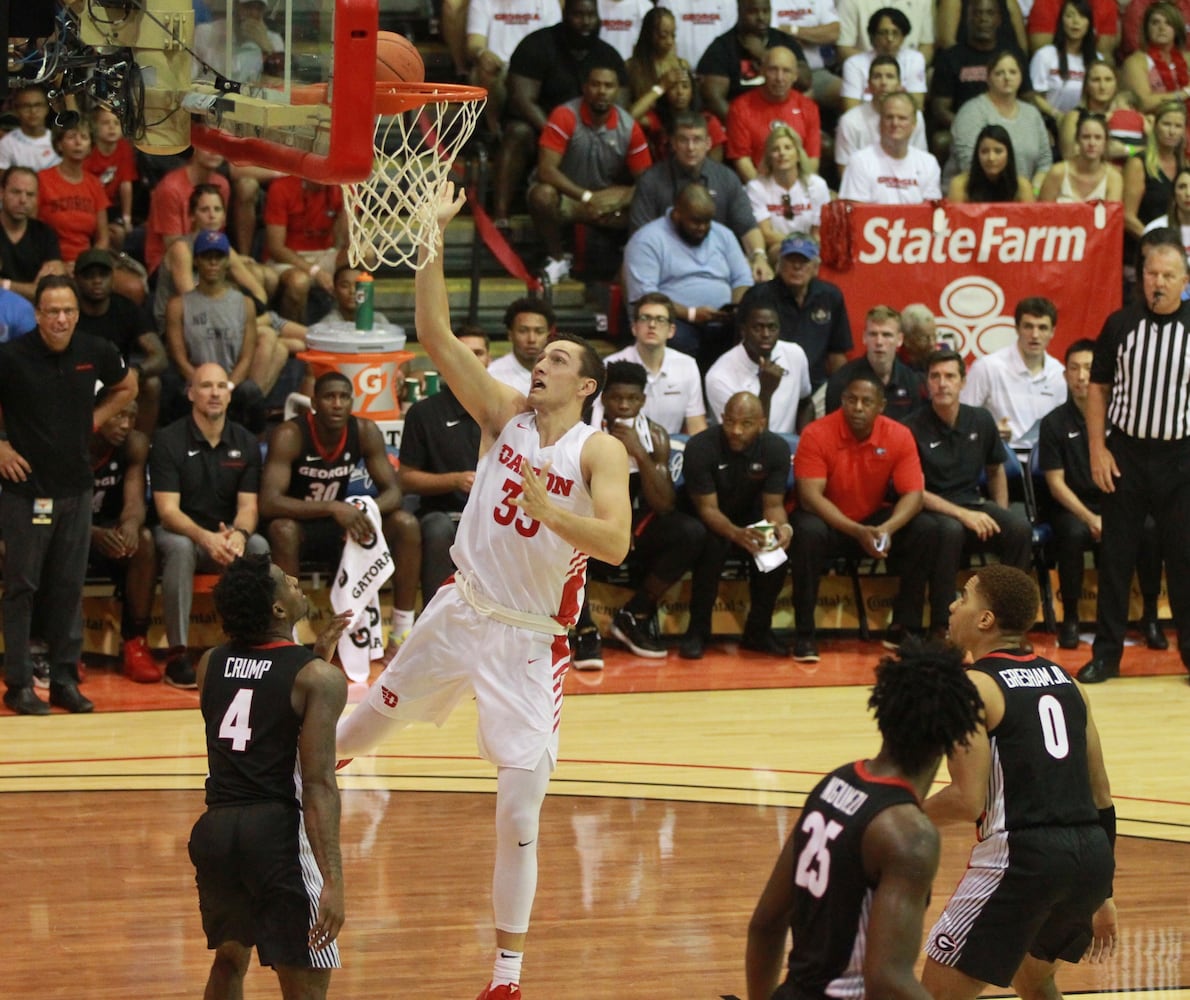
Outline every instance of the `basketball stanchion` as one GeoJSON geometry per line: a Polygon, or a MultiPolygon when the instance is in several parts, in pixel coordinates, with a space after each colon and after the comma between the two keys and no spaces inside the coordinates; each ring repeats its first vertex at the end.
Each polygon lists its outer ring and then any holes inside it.
{"type": "Polygon", "coordinates": [[[375,106],[374,161],[371,175],[365,181],[342,185],[349,224],[349,258],[354,266],[372,270],[382,266],[417,265],[420,250],[424,245],[434,254],[440,233],[437,221],[438,195],[449,176],[456,158],[472,134],[488,96],[483,88],[448,84],[377,81],[375,106]]]}

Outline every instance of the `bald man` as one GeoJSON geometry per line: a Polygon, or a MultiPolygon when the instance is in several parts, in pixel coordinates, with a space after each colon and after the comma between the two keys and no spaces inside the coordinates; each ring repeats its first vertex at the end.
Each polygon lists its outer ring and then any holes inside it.
{"type": "Polygon", "coordinates": [[[645,293],[661,292],[673,300],[676,319],[676,332],[668,346],[695,357],[703,373],[731,345],[733,338],[726,305],[735,305],[753,283],[751,269],[732,230],[714,220],[715,206],[711,195],[702,185],[690,184],[680,192],[668,214],[641,227],[629,240],[623,257],[629,303],[638,301],[645,293]]]}
{"type": "MultiPolygon", "coordinates": [[[[678,650],[682,659],[701,659],[711,634],[711,618],[723,565],[734,547],[752,557],[768,548],[786,549],[793,537],[783,504],[790,468],[790,450],[783,437],[769,431],[760,398],[747,391],[731,396],[724,409],[722,423],[697,434],[687,442],[684,457],[685,488],[694,511],[707,529],[702,552],[694,564],[688,629],[678,650]],[[769,533],[748,526],[762,519],[775,526],[769,533]]],[[[773,656],[788,656],[787,648],[772,634],[772,616],[787,567],[785,561],[765,572],[749,557],[750,606],[740,643],[741,648],[773,656]]]]}

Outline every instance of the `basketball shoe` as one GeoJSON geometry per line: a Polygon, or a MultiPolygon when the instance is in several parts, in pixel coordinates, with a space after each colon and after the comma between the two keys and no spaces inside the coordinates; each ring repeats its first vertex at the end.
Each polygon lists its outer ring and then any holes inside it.
{"type": "Polygon", "coordinates": [[[490,982],[476,999],[478,1000],[521,1000],[522,995],[518,984],[502,984],[494,987],[490,982]]]}
{"type": "Polygon", "coordinates": [[[144,637],[136,637],[124,641],[122,657],[124,676],[135,683],[157,683],[162,679],[163,670],[151,654],[144,637]]]}

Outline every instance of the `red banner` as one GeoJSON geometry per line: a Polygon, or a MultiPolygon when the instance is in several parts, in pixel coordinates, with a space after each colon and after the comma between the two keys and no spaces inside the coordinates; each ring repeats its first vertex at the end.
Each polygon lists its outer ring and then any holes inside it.
{"type": "Polygon", "coordinates": [[[1122,287],[1123,211],[1121,204],[932,204],[904,207],[834,204],[829,222],[824,211],[822,279],[838,285],[844,293],[857,355],[863,351],[861,340],[866,312],[879,303],[899,309],[911,303],[923,303],[935,314],[939,336],[968,357],[985,355],[1016,340],[1013,309],[1021,298],[1043,295],[1056,303],[1059,323],[1048,353],[1062,359],[1066,345],[1082,337],[1097,338],[1104,319],[1121,305],[1122,287]]]}

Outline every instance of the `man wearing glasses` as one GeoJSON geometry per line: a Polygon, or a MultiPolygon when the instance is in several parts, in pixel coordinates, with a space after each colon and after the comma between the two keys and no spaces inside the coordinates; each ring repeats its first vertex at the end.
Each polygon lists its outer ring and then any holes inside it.
{"type": "Polygon", "coordinates": [[[711,145],[706,121],[701,113],[686,111],[675,116],[670,134],[672,152],[669,158],[653,165],[638,178],[629,215],[629,229],[634,232],[647,223],[662,217],[674,203],[678,194],[689,184],[698,183],[706,188],[715,203],[714,220],[732,230],[748,258],[755,282],[768,280],[773,276],[765,252],[765,242],[742,184],[733,170],[709,158],[711,145]]]}
{"type": "Polygon", "coordinates": [[[37,331],[0,345],[0,400],[5,428],[0,434],[0,529],[5,541],[3,628],[5,643],[5,706],[21,715],[48,715],[52,704],[74,713],[92,711],[93,704],[79,692],[77,667],[82,648],[82,594],[89,550],[94,476],[88,448],[92,430],[129,404],[137,394],[137,379],[110,342],[75,332],[79,316],[78,297],[72,278],[52,274],[41,279],[34,295],[37,331]],[[34,604],[50,649],[50,706],[34,694],[29,643],[34,604]],[[111,389],[102,404],[95,406],[96,381],[111,389]]]}
{"type": "MultiPolygon", "coordinates": [[[[707,427],[701,377],[695,359],[678,351],[667,349],[667,343],[676,330],[673,302],[664,293],[652,292],[644,295],[634,305],[634,316],[632,326],[633,344],[605,358],[605,365],[617,361],[628,361],[642,365],[647,374],[643,414],[672,434],[694,435],[707,427]]],[[[596,402],[592,423],[598,427],[603,417],[602,400],[596,402]]]]}

